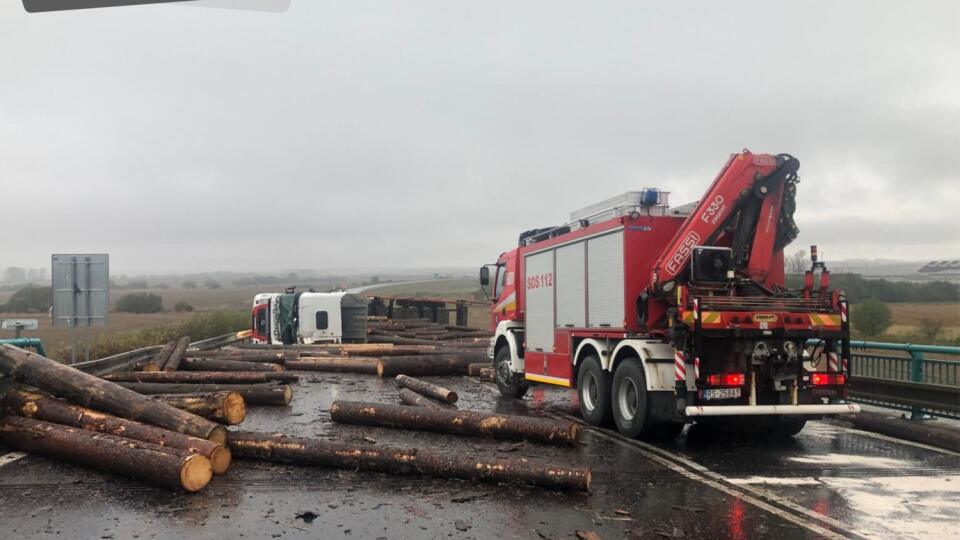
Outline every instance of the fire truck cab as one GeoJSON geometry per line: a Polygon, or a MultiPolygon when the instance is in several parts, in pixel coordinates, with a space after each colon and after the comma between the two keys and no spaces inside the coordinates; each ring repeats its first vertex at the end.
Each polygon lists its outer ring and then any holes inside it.
{"type": "Polygon", "coordinates": [[[793,216],[798,163],[792,156],[743,153],[732,155],[701,201],[671,209],[667,193],[654,189],[631,192],[573,212],[565,225],[528,231],[520,235],[519,245],[480,270],[480,284],[492,299],[491,320],[495,333],[488,352],[495,368],[497,385],[504,395],[522,397],[532,382],[576,387],[582,417],[593,425],[615,424],[624,435],[650,439],[675,437],[687,421],[708,421],[715,417],[750,417],[750,423],[782,436],[800,432],[807,418],[859,411],[859,407],[845,402],[849,335],[846,304],[841,291],[829,291],[829,271],[816,258],[801,291],[784,288],[783,247],[797,236],[793,216]]]}

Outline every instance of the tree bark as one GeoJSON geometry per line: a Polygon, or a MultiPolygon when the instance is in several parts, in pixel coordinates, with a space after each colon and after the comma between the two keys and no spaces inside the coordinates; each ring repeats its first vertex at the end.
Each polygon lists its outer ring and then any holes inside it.
{"type": "MultiPolygon", "coordinates": [[[[478,361],[478,354],[459,354],[455,355],[432,355],[385,357],[378,360],[377,372],[381,377],[398,375],[398,374],[427,376],[452,375],[466,375],[469,364],[478,361]]],[[[485,352],[481,356],[485,358],[485,352]]]]}
{"type": "Polygon", "coordinates": [[[246,416],[246,403],[241,393],[230,391],[208,392],[185,394],[163,394],[153,395],[151,398],[164,402],[177,408],[223,424],[234,425],[242,423],[246,416]]]}
{"type": "Polygon", "coordinates": [[[151,372],[161,371],[163,366],[177,345],[177,341],[171,341],[163,346],[163,348],[149,361],[143,366],[142,371],[151,372]]]}
{"type": "Polygon", "coordinates": [[[306,357],[302,360],[288,361],[285,366],[289,371],[310,371],[364,373],[373,374],[377,373],[377,358],[330,357],[306,357]]]}
{"type": "Polygon", "coordinates": [[[240,394],[247,405],[272,405],[287,406],[292,399],[293,391],[289,385],[259,384],[197,384],[120,382],[119,385],[136,392],[147,395],[158,394],[189,394],[203,392],[211,392],[232,391],[240,394]]]}
{"type": "Polygon", "coordinates": [[[196,492],[205,487],[212,477],[212,466],[206,457],[185,451],[101,433],[15,416],[0,419],[0,441],[12,448],[110,472],[115,474],[137,478],[169,488],[196,492]]]}
{"type": "Polygon", "coordinates": [[[162,366],[163,370],[168,372],[175,371],[179,368],[182,358],[190,342],[190,336],[182,336],[177,343],[176,347],[162,366]]]}
{"type": "Polygon", "coordinates": [[[118,372],[104,375],[103,379],[115,382],[140,382],[173,383],[215,384],[251,384],[273,382],[295,382],[299,380],[299,376],[293,373],[257,372],[227,372],[211,371],[207,372],[191,371],[189,372],[159,372],[155,373],[133,372],[118,372]]]}
{"type": "Polygon", "coordinates": [[[282,372],[284,367],[279,364],[273,363],[249,362],[218,359],[187,358],[182,361],[182,369],[190,371],[219,371],[228,372],[232,371],[243,372],[282,372]]]}
{"type": "Polygon", "coordinates": [[[493,337],[491,333],[484,331],[473,331],[471,332],[449,332],[438,336],[438,339],[443,340],[447,340],[469,338],[488,338],[493,337]]]}
{"type": "Polygon", "coordinates": [[[421,449],[409,449],[373,446],[360,446],[331,441],[285,437],[281,435],[244,431],[229,433],[228,443],[237,457],[296,464],[357,470],[369,470],[401,475],[419,474],[444,478],[458,478],[490,482],[513,482],[534,485],[551,489],[589,491],[592,477],[590,469],[555,466],[516,459],[478,459],[459,454],[435,452],[421,449]]]}
{"type": "Polygon", "coordinates": [[[15,380],[31,385],[81,405],[171,430],[223,443],[226,430],[220,425],[190,413],[150,399],[133,391],[28,351],[8,345],[0,345],[0,372],[5,373],[15,380]]]}
{"type": "Polygon", "coordinates": [[[455,403],[458,399],[458,394],[451,390],[425,381],[401,374],[396,376],[397,384],[402,388],[407,388],[415,392],[430,398],[449,403],[455,403]]]}
{"type": "Polygon", "coordinates": [[[333,421],[344,423],[458,434],[474,436],[536,441],[555,444],[577,444],[581,427],[575,422],[554,420],[543,418],[485,413],[473,411],[459,411],[406,407],[386,404],[345,401],[334,401],[329,409],[333,421]]]}
{"type": "Polygon", "coordinates": [[[415,392],[407,388],[400,388],[398,392],[399,396],[401,402],[406,405],[436,409],[455,409],[456,406],[447,402],[436,401],[415,392]]]}
{"type": "Polygon", "coordinates": [[[22,416],[44,421],[127,438],[171,448],[181,449],[193,454],[200,454],[210,460],[214,474],[224,474],[229,467],[231,459],[230,451],[222,444],[103,413],[87,408],[69,404],[61,400],[23,391],[11,390],[5,397],[5,405],[22,416]]]}

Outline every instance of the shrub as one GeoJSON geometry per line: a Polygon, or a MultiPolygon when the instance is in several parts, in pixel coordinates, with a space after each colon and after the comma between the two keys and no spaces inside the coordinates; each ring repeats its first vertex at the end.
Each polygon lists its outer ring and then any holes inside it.
{"type": "Polygon", "coordinates": [[[118,299],[115,309],[119,312],[136,313],[140,314],[145,313],[155,313],[163,311],[162,298],[158,295],[150,293],[130,293],[118,299]]]}
{"type": "Polygon", "coordinates": [[[174,309],[175,311],[180,313],[185,312],[191,312],[194,310],[193,306],[186,302],[180,301],[175,304],[174,309]]]}
{"type": "Polygon", "coordinates": [[[928,343],[933,343],[940,332],[944,324],[943,319],[928,317],[924,317],[918,323],[918,328],[921,338],[928,343]]]}
{"type": "Polygon", "coordinates": [[[872,299],[859,304],[854,305],[851,317],[851,322],[856,330],[865,336],[870,337],[877,336],[881,334],[890,327],[892,320],[891,312],[887,305],[872,299]]]}
{"type": "Polygon", "coordinates": [[[53,300],[52,287],[30,286],[26,286],[17,290],[10,298],[6,304],[0,305],[0,312],[25,313],[35,313],[46,312],[52,304],[53,300]]]}
{"type": "Polygon", "coordinates": [[[197,288],[197,284],[196,282],[191,280],[188,280],[181,283],[181,286],[186,289],[193,289],[197,288]]]}
{"type": "Polygon", "coordinates": [[[212,279],[209,279],[205,281],[205,286],[210,289],[217,289],[221,288],[221,284],[217,281],[212,279]]]}

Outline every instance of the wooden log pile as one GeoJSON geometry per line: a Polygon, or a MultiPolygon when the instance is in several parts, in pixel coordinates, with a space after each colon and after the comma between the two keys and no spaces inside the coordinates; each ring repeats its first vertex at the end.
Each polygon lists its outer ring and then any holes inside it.
{"type": "MultiPolygon", "coordinates": [[[[0,344],[0,372],[22,384],[30,385],[49,395],[12,389],[4,397],[0,425],[0,443],[11,448],[143,480],[165,487],[193,492],[205,487],[213,474],[225,474],[231,462],[230,452],[224,445],[226,430],[222,425],[158,400],[152,399],[118,385],[14,346],[0,344]]],[[[163,375],[160,371],[138,375],[163,375]]]]}

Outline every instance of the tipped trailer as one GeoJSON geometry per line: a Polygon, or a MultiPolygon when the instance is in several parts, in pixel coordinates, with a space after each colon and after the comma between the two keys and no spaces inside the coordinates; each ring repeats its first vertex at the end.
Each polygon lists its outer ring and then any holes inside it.
{"type": "Polygon", "coordinates": [[[524,232],[517,247],[502,254],[496,263],[482,267],[479,281],[492,300],[491,316],[494,333],[489,350],[501,394],[516,397],[524,395],[531,382],[576,387],[582,417],[593,426],[612,423],[627,436],[651,439],[675,437],[686,422],[738,418],[756,427],[789,436],[800,431],[808,418],[859,412],[859,407],[846,402],[849,350],[848,306],[842,291],[829,288],[829,272],[812,247],[812,264],[799,291],[785,288],[783,248],[798,236],[793,218],[799,162],[790,155],[755,154],[745,151],[732,155],[699,202],[671,209],[667,193],[654,189],[628,193],[572,213],[569,224],[524,232]]]}

